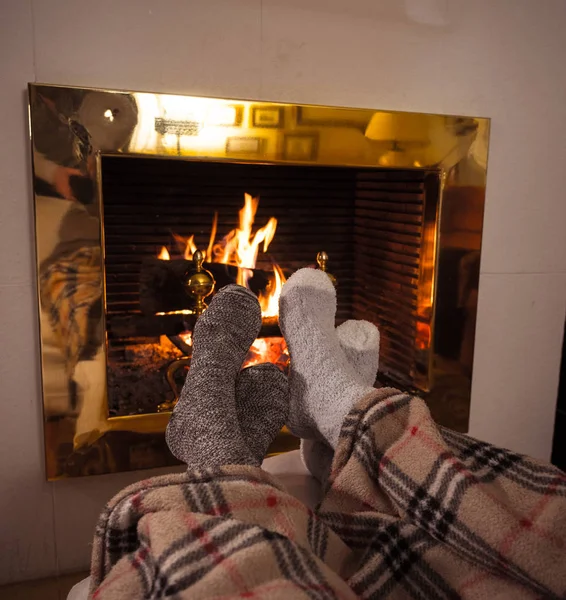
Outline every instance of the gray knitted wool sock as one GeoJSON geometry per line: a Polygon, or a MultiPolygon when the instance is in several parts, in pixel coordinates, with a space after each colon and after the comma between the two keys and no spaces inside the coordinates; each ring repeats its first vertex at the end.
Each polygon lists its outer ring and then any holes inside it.
{"type": "Polygon", "coordinates": [[[173,412],[166,431],[166,441],[172,453],[191,468],[203,468],[231,464],[258,464],[245,442],[238,423],[235,393],[237,377],[247,353],[261,328],[261,311],[257,298],[251,291],[236,285],[229,285],[220,290],[214,297],[205,313],[198,319],[193,334],[193,354],[190,369],[178,402],[173,412]]]}
{"type": "MultiPolygon", "coordinates": [[[[378,328],[370,322],[359,320],[348,320],[335,329],[341,347],[357,375],[360,382],[368,386],[373,386],[377,376],[379,361],[379,344],[380,338],[378,328]]],[[[303,463],[315,478],[324,485],[330,474],[334,451],[325,441],[302,439],[300,445],[300,454],[303,463]]]]}
{"type": "Polygon", "coordinates": [[[343,419],[357,401],[374,389],[360,380],[342,348],[335,328],[336,292],[329,278],[323,271],[307,268],[295,272],[283,287],[280,299],[279,322],[290,352],[291,368],[289,379],[290,391],[290,413],[288,424],[292,432],[302,438],[325,440],[332,448],[336,448],[343,419]]]}
{"type": "Polygon", "coordinates": [[[289,390],[287,377],[273,364],[267,363],[250,367],[241,371],[236,382],[236,405],[238,419],[243,437],[258,466],[262,463],[269,447],[287,420],[289,408],[289,390]]]}

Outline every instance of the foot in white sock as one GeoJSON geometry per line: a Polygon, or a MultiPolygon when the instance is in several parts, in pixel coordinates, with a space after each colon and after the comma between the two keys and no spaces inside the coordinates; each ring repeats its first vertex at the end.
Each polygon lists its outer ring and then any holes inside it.
{"type": "MultiPolygon", "coordinates": [[[[378,371],[379,361],[379,331],[376,326],[369,322],[360,320],[349,320],[340,325],[336,330],[340,345],[350,363],[353,367],[360,382],[369,387],[374,385],[378,371]]],[[[324,485],[330,474],[334,451],[325,441],[301,439],[300,450],[302,462],[316,479],[324,485]]]]}
{"type": "Polygon", "coordinates": [[[336,292],[328,276],[322,271],[311,269],[301,269],[291,276],[283,288],[280,299],[279,322],[291,355],[290,390],[290,415],[288,425],[293,433],[303,438],[325,440],[332,448],[336,447],[343,419],[355,404],[373,388],[361,381],[342,348],[335,328],[336,292]]]}
{"type": "Polygon", "coordinates": [[[379,363],[380,335],[377,326],[365,320],[348,320],[336,328],[336,333],[338,337],[340,345],[346,356],[348,361],[353,368],[357,377],[364,385],[373,386],[376,380],[379,363]]]}

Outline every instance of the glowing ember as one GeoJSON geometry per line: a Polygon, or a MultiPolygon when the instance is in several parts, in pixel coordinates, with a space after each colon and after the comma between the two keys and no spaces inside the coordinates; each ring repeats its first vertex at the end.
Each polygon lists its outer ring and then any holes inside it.
{"type": "MultiPolygon", "coordinates": [[[[252,276],[260,249],[265,253],[274,237],[277,226],[277,219],[271,216],[266,225],[253,232],[253,227],[260,199],[246,193],[244,197],[244,205],[239,212],[239,222],[238,227],[229,232],[223,239],[215,243],[218,219],[218,213],[214,214],[209,242],[206,252],[206,261],[234,266],[238,267],[236,283],[249,288],[248,281],[252,276]]],[[[263,317],[275,317],[278,313],[278,302],[282,287],[286,279],[280,267],[274,263],[273,268],[273,274],[265,291],[260,294],[259,298],[263,317]]],[[[191,260],[197,248],[192,235],[186,238],[177,234],[173,234],[179,252],[187,260],[191,260]]],[[[163,247],[158,258],[164,260],[171,260],[167,248],[163,247]]]]}
{"type": "MultiPolygon", "coordinates": [[[[243,368],[269,362],[274,364],[283,370],[287,369],[289,361],[289,356],[285,341],[283,337],[267,337],[256,339],[250,349],[243,364],[243,368]]],[[[179,335],[179,336],[184,343],[188,346],[192,346],[192,332],[187,331],[179,335]]]]}
{"type": "Polygon", "coordinates": [[[158,259],[163,260],[170,260],[170,255],[166,247],[164,245],[161,249],[160,253],[158,255],[158,259]]]}
{"type": "Polygon", "coordinates": [[[184,343],[188,346],[192,346],[192,332],[188,331],[179,335],[179,336],[184,343]]]}
{"type": "Polygon", "coordinates": [[[260,338],[256,339],[249,352],[244,363],[244,367],[247,367],[263,363],[270,362],[274,364],[284,371],[288,367],[289,356],[285,342],[282,337],[269,337],[267,338],[260,338]]]}

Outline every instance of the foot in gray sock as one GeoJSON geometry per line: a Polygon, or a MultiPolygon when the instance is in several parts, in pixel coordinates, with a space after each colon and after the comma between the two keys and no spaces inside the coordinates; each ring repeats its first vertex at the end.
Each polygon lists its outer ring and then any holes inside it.
{"type": "MultiPolygon", "coordinates": [[[[373,386],[377,376],[379,361],[379,344],[380,338],[379,331],[376,326],[369,322],[361,320],[349,320],[340,325],[336,330],[340,345],[346,356],[348,361],[356,373],[360,382],[368,386],[373,386]]],[[[301,439],[300,450],[302,462],[316,479],[321,483],[325,484],[330,474],[334,454],[333,450],[325,441],[301,439]]]]}
{"type": "Polygon", "coordinates": [[[243,437],[255,460],[257,466],[261,465],[269,447],[287,420],[289,408],[289,390],[287,377],[273,364],[267,363],[250,367],[241,371],[238,377],[236,385],[236,403],[238,419],[243,437]]]}
{"type": "Polygon", "coordinates": [[[373,389],[358,378],[343,349],[335,329],[336,292],[328,276],[320,270],[302,269],[291,276],[283,288],[280,299],[279,322],[291,356],[290,389],[290,414],[288,424],[293,433],[307,439],[323,439],[332,449],[336,448],[343,419],[356,403],[373,389]]]}
{"type": "Polygon", "coordinates": [[[205,313],[198,319],[193,334],[193,354],[190,369],[178,402],[172,414],[166,433],[166,441],[172,453],[191,468],[203,468],[231,464],[258,464],[245,442],[239,425],[236,404],[236,381],[246,355],[261,328],[261,311],[256,295],[241,286],[229,285],[219,291],[214,297],[205,313]]]}

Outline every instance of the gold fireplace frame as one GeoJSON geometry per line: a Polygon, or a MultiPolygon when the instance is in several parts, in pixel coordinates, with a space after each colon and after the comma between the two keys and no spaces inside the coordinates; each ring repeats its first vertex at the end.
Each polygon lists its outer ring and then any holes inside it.
{"type": "MultiPolygon", "coordinates": [[[[425,210],[420,280],[431,283],[419,298],[431,332],[423,373],[414,375],[437,420],[456,429],[467,430],[485,192],[490,119],[484,118],[396,112],[372,109],[306,105],[30,84],[30,134],[32,146],[43,397],[47,478],[114,472],[127,469],[158,467],[173,463],[150,447],[143,456],[121,462],[117,455],[128,450],[132,434],[163,434],[170,413],[109,417],[106,396],[106,346],[104,316],[104,276],[100,278],[98,292],[88,273],[74,273],[78,280],[84,276],[93,286],[93,306],[101,316],[96,334],[102,343],[85,357],[76,356],[72,334],[63,339],[50,323],[48,311],[53,310],[41,277],[54,252],[89,249],[90,266],[104,273],[104,249],[101,216],[101,157],[105,155],[138,156],[174,159],[386,168],[423,169],[438,172],[440,191],[437,201],[425,210]],[[458,291],[459,305],[466,314],[468,344],[456,362],[436,354],[434,339],[453,326],[451,319],[438,314],[438,275],[443,256],[452,248],[466,253],[464,283],[458,291]],[[69,175],[86,182],[92,201],[82,204],[70,198],[69,175]],[[75,472],[62,470],[56,465],[73,460],[81,464],[75,472]],[[73,393],[79,404],[72,405],[73,393]]],[[[297,441],[284,429],[271,450],[275,453],[297,447],[297,441]]],[[[58,311],[68,310],[69,306],[57,306],[58,311]]]]}

